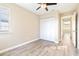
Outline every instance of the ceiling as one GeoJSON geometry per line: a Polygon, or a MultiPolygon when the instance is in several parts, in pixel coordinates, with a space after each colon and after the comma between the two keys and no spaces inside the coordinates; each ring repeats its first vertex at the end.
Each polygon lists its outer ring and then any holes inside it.
{"type": "Polygon", "coordinates": [[[79,3],[57,3],[57,5],[48,6],[48,11],[44,10],[46,9],[41,8],[38,10],[36,10],[40,5],[36,3],[17,3],[18,5],[34,13],[38,15],[42,15],[48,13],[52,11],[52,12],[56,11],[60,12],[60,13],[69,11],[75,9],[78,4],[79,3]]]}

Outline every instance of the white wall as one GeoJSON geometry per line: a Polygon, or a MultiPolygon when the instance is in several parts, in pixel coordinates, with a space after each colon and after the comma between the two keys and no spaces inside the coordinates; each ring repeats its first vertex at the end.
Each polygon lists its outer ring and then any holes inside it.
{"type": "Polygon", "coordinates": [[[40,16],[40,19],[44,19],[53,17],[59,19],[59,12],[57,11],[51,11],[51,12],[40,16]]]}
{"type": "Polygon", "coordinates": [[[10,17],[9,26],[10,32],[5,34],[3,33],[2,35],[0,32],[0,50],[14,46],[15,46],[22,43],[35,39],[39,38],[39,16],[36,15],[28,11],[23,8],[22,8],[19,6],[15,4],[10,3],[12,4],[8,4],[2,3],[4,4],[0,4],[0,8],[8,8],[9,10],[10,17]]]}

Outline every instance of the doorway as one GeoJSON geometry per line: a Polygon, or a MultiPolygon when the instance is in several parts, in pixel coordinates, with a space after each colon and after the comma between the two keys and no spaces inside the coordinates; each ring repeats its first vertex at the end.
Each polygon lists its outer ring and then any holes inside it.
{"type": "Polygon", "coordinates": [[[61,41],[65,41],[62,43],[68,44],[66,45],[70,44],[74,46],[76,49],[78,44],[77,41],[77,15],[75,11],[74,13],[67,15],[61,17],[61,41]]]}

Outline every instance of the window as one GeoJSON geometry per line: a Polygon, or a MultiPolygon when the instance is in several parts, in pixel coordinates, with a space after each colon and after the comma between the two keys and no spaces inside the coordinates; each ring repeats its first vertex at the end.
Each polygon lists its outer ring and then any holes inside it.
{"type": "Polygon", "coordinates": [[[0,32],[8,32],[9,23],[8,22],[9,19],[8,14],[8,10],[6,9],[0,9],[0,32]]]}

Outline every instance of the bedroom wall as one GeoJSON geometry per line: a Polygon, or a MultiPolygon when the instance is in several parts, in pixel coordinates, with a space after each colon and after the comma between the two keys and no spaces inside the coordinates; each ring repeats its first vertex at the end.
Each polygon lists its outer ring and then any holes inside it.
{"type": "Polygon", "coordinates": [[[9,20],[9,32],[7,33],[0,33],[0,50],[14,46],[15,46],[22,43],[27,42],[31,40],[33,40],[39,38],[39,16],[36,15],[32,13],[27,10],[26,10],[23,8],[22,8],[19,6],[15,4],[10,3],[12,4],[5,3],[1,3],[3,4],[0,4],[0,8],[8,8],[9,10],[9,17],[10,15],[9,20]]]}

